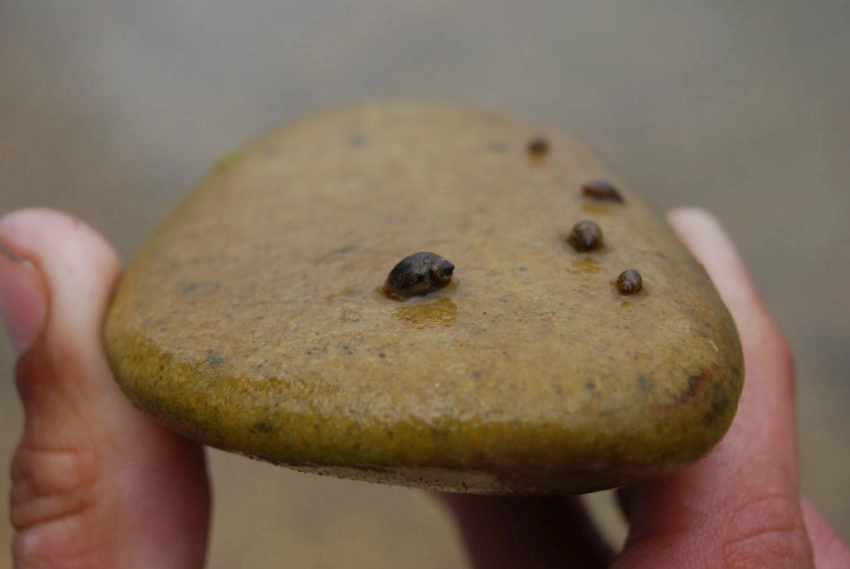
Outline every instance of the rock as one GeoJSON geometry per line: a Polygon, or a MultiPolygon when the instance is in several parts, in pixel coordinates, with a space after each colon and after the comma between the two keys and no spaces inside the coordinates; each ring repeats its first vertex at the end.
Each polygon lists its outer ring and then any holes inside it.
{"type": "Polygon", "coordinates": [[[707,276],[644,198],[573,139],[489,112],[436,104],[378,101],[347,107],[301,121],[268,135],[223,161],[147,243],[122,280],[108,318],[106,336],[109,359],[118,381],[135,404],[179,432],[207,444],[308,472],[440,490],[486,493],[577,493],[612,487],[667,473],[698,458],[720,439],[733,419],[743,379],[742,356],[734,324],[707,276]],[[402,259],[419,251],[424,279],[434,258],[454,267],[435,286],[422,286],[412,297],[386,295],[388,274],[402,259]],[[582,220],[595,221],[601,234],[593,249],[581,252],[568,242],[573,227],[582,220]],[[617,279],[626,270],[638,271],[641,287],[627,286],[617,279]]]}

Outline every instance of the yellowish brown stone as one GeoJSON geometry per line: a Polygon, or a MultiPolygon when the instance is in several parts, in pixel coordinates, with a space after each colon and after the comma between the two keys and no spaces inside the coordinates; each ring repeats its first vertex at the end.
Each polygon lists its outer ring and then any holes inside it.
{"type": "Polygon", "coordinates": [[[489,112],[436,104],[379,101],[342,108],[282,128],[224,160],[151,239],[124,276],[108,318],[106,336],[109,360],[121,385],[136,404],[171,427],[204,443],[305,471],[442,490],[493,493],[589,492],[663,474],[698,458],[722,437],[734,415],[743,379],[742,357],[734,324],[705,273],[641,196],[572,138],[489,112]],[[382,293],[387,274],[399,260],[416,251],[432,251],[455,264],[452,283],[422,296],[399,301],[382,293]],[[580,253],[566,242],[571,228],[585,218],[596,222],[605,236],[601,249],[580,253]],[[623,200],[596,200],[583,194],[583,186],[598,179],[613,183],[623,200]],[[626,268],[640,271],[643,288],[626,297],[617,291],[616,279],[626,268]],[[545,135],[546,152],[532,152],[528,142],[545,135]]]}

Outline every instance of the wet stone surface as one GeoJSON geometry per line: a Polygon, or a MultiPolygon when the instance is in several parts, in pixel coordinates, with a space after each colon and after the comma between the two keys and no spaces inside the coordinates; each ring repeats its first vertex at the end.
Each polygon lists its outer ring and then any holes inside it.
{"type": "Polygon", "coordinates": [[[742,360],[734,325],[704,272],[640,195],[573,139],[547,130],[546,164],[531,163],[528,144],[543,129],[493,113],[445,105],[397,102],[354,105],[296,122],[227,157],[158,231],[127,270],[110,310],[106,334],[109,359],[119,383],[138,406],[181,433],[211,445],[300,470],[377,482],[476,493],[556,493],[593,491],[667,473],[701,456],[722,436],[734,415],[742,381],[742,360]],[[585,219],[590,204],[605,230],[604,247],[582,252],[564,244],[564,220],[585,219]],[[611,278],[635,266],[650,283],[626,297],[611,278]],[[598,200],[585,194],[586,180],[612,180],[622,201],[598,200]],[[392,276],[400,260],[416,260],[392,276]]]}

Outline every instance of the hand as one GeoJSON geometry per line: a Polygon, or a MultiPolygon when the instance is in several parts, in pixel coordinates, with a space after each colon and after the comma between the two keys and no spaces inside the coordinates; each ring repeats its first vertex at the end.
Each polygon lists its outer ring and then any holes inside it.
{"type": "Polygon", "coordinates": [[[16,380],[25,411],[24,431],[12,463],[11,520],[17,532],[12,543],[15,568],[53,567],[186,569],[203,567],[209,530],[210,498],[203,448],[167,430],[135,409],[115,384],[104,356],[101,325],[120,270],[118,257],[99,235],[76,218],[45,210],[24,210],[0,218],[0,301],[14,347],[19,353],[16,380]]]}
{"type": "MultiPolygon", "coordinates": [[[[116,254],[95,232],[73,217],[45,210],[26,210],[0,218],[0,304],[19,358],[16,376],[26,415],[24,430],[12,467],[11,518],[17,532],[13,545],[16,567],[117,567],[202,568],[209,530],[210,498],[203,451],[199,446],[168,431],[133,408],[114,383],[104,357],[101,335],[106,308],[120,271],[116,254]]],[[[726,438],[705,459],[675,475],[628,489],[620,495],[632,528],[626,548],[614,560],[574,498],[493,498],[458,495],[446,498],[461,527],[476,567],[557,567],[576,560],[586,567],[604,567],[613,561],[615,568],[817,567],[823,569],[850,567],[850,552],[820,515],[799,495],[793,410],[793,372],[789,350],[769,316],[727,237],[710,217],[697,211],[681,211],[671,217],[672,224],[709,271],[739,325],[749,374],[736,419],[726,438]]]]}

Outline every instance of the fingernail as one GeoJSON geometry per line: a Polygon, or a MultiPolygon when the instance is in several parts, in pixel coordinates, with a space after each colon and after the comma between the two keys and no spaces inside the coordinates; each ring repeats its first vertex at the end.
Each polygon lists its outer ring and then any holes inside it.
{"type": "Polygon", "coordinates": [[[33,263],[17,253],[5,243],[0,240],[0,314],[5,324],[12,346],[18,355],[27,350],[37,339],[43,327],[46,311],[46,293],[42,277],[33,263]]]}

